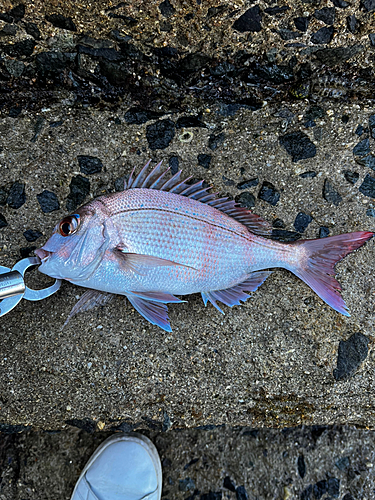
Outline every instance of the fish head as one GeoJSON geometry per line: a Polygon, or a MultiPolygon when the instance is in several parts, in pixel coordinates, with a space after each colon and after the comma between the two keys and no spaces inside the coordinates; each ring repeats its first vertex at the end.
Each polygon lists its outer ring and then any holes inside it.
{"type": "Polygon", "coordinates": [[[55,227],[52,235],[45,244],[34,253],[42,260],[38,270],[52,278],[74,281],[86,280],[93,274],[99,265],[110,243],[110,235],[108,229],[107,218],[95,199],[94,201],[80,208],[74,213],[63,218],[55,227]]]}

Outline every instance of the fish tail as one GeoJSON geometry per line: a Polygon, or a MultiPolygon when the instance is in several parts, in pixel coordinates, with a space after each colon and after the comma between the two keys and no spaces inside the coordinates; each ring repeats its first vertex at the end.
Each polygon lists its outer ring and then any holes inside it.
{"type": "Polygon", "coordinates": [[[356,249],[360,247],[368,240],[373,237],[375,233],[371,232],[354,232],[320,239],[310,240],[301,240],[291,244],[299,247],[298,258],[299,265],[291,266],[288,269],[310,286],[319,297],[335,310],[346,316],[350,316],[348,309],[341,295],[341,285],[335,278],[335,264],[356,249]]]}

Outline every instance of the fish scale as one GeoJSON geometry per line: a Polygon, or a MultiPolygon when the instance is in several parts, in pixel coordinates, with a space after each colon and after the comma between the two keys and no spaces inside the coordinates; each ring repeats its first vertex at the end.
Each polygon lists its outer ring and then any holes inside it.
{"type": "Polygon", "coordinates": [[[371,238],[374,233],[364,231],[335,236],[318,240],[301,240],[290,243],[277,242],[266,238],[271,232],[271,226],[257,215],[229,200],[208,193],[209,188],[203,188],[203,180],[192,185],[181,179],[181,171],[167,180],[160,164],[150,171],[148,163],[134,179],[132,172],[123,192],[111,194],[94,199],[60,222],[45,245],[35,253],[43,260],[39,270],[52,277],[64,279],[89,289],[72,310],[68,319],[78,312],[106,302],[108,293],[125,295],[136,309],[149,321],[171,332],[166,303],[182,301],[173,294],[184,296],[200,291],[205,305],[209,301],[220,311],[219,301],[231,307],[247,300],[249,296],[246,292],[255,291],[270,274],[269,268],[281,267],[289,270],[310,286],[323,300],[337,311],[348,316],[347,307],[340,293],[341,287],[334,277],[336,263],[371,238]]]}

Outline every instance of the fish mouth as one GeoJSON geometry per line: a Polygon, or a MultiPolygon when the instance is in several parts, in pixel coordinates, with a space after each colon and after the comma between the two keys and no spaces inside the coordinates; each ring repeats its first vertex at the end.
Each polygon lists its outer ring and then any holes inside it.
{"type": "Polygon", "coordinates": [[[52,255],[52,252],[47,251],[42,248],[35,250],[35,254],[39,257],[42,262],[43,262],[49,257],[52,255]]]}

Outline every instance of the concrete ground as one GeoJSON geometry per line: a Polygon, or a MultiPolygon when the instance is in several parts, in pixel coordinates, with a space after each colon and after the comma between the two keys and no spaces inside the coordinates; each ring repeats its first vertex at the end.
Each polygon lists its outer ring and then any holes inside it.
{"type": "MultiPolygon", "coordinates": [[[[374,466],[375,462],[375,432],[345,427],[328,427],[316,426],[279,430],[224,427],[204,430],[200,429],[172,430],[164,433],[152,432],[147,433],[158,449],[163,467],[163,500],[273,500],[312,499],[371,500],[375,498],[374,466]]],[[[0,444],[0,500],[69,500],[79,474],[91,454],[108,433],[88,433],[84,431],[71,430],[55,433],[32,432],[2,436],[0,444]]]]}

